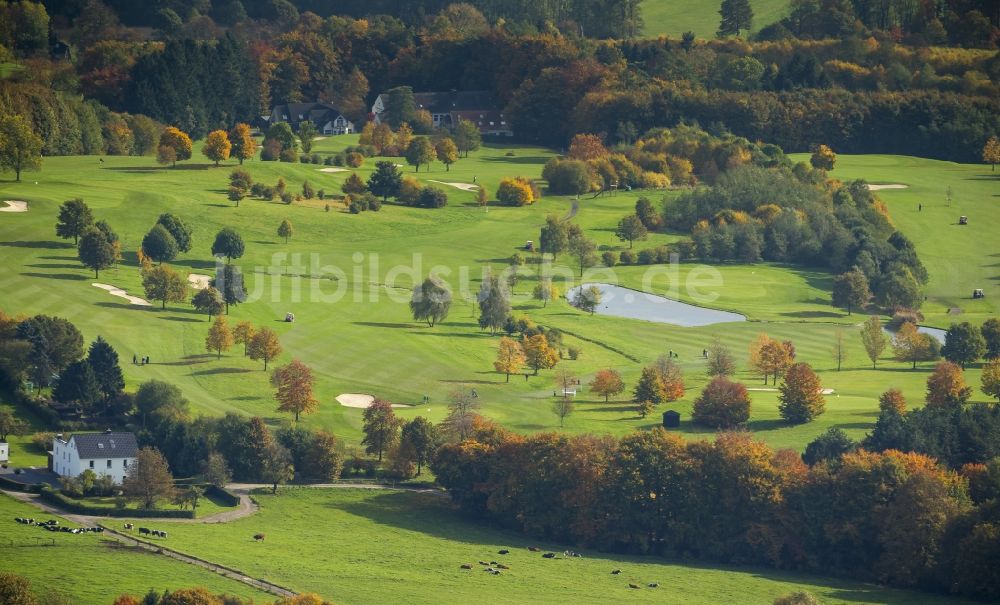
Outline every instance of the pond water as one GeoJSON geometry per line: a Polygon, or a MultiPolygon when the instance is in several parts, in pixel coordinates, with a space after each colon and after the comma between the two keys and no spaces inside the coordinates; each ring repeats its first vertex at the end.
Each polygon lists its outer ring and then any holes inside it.
{"type": "Polygon", "coordinates": [[[736,313],[705,308],[677,301],[653,294],[638,291],[614,285],[594,283],[586,283],[569,291],[566,296],[571,300],[580,289],[596,286],[601,290],[601,302],[595,312],[598,314],[663,323],[687,327],[705,326],[720,323],[746,321],[746,317],[736,313]]]}

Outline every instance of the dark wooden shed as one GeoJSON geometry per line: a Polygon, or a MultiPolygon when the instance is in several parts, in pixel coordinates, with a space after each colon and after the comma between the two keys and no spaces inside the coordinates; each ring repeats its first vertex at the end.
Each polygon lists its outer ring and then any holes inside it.
{"type": "Polygon", "coordinates": [[[663,427],[668,428],[678,428],[680,425],[680,413],[674,410],[666,410],[662,416],[663,420],[662,421],[663,427]]]}

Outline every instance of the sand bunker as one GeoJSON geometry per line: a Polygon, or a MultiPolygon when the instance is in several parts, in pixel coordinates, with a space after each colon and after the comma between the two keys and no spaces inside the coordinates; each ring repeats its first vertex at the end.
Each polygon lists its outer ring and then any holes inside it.
{"type": "Polygon", "coordinates": [[[205,289],[209,287],[211,279],[211,276],[196,274],[189,274],[187,279],[192,288],[199,290],[205,289]]]}
{"type": "Polygon", "coordinates": [[[93,286],[107,291],[111,294],[128,300],[131,304],[139,306],[152,306],[151,303],[142,298],[130,295],[120,288],[110,285],[99,283],[92,283],[93,286]]]}
{"type": "Polygon", "coordinates": [[[0,207],[0,212],[27,212],[28,208],[27,206],[27,202],[23,201],[13,200],[3,200],[4,207],[0,207]]]}
{"type": "Polygon", "coordinates": [[[429,180],[429,182],[433,182],[457,188],[466,191],[476,191],[480,188],[478,185],[465,183],[453,182],[445,182],[434,180],[429,180]]]}
{"type": "Polygon", "coordinates": [[[868,187],[870,191],[890,190],[907,189],[909,186],[902,184],[869,184],[868,187]]]}
{"type": "Polygon", "coordinates": [[[318,169],[320,172],[331,173],[346,172],[347,170],[343,168],[333,167],[327,167],[329,168],[324,168],[318,169]]]}
{"type": "MultiPolygon", "coordinates": [[[[342,394],[337,396],[336,399],[340,404],[346,407],[365,409],[371,406],[375,399],[374,396],[366,394],[342,394]]],[[[390,404],[394,408],[406,408],[411,407],[403,404],[390,404]]]]}

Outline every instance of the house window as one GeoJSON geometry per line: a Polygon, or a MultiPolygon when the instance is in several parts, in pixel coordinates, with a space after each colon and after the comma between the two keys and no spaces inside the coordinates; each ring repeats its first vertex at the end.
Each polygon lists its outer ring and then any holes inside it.
{"type": "Polygon", "coordinates": [[[125,459],[123,461],[123,468],[128,468],[128,461],[129,460],[125,459]]]}
{"type": "Polygon", "coordinates": [[[108,469],[112,468],[112,460],[108,459],[107,462],[106,466],[108,469]]]}
{"type": "Polygon", "coordinates": [[[94,460],[90,460],[89,463],[89,467],[90,469],[94,469],[95,467],[94,460]]]}

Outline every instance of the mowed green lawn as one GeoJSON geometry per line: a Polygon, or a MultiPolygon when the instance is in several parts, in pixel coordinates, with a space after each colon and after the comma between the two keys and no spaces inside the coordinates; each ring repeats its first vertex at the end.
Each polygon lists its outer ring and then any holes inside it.
{"type": "Polygon", "coordinates": [[[170,545],[178,550],[242,569],[253,576],[266,578],[302,591],[314,591],[342,605],[382,602],[404,603],[559,603],[676,602],[694,605],[724,603],[768,603],[782,594],[805,589],[829,603],[907,604],[960,603],[946,597],[885,589],[878,586],[764,569],[669,563],[653,557],[625,557],[584,550],[582,558],[563,558],[564,545],[534,541],[520,534],[461,519],[444,497],[409,492],[376,490],[290,488],[280,490],[277,496],[255,496],[262,506],[259,514],[229,524],[171,526],[170,545]],[[511,568],[498,576],[485,574],[478,561],[497,561],[511,568]],[[559,559],[548,560],[526,549],[531,545],[561,554],[559,559]],[[267,533],[264,542],[255,543],[251,536],[259,532],[267,533]],[[642,590],[629,589],[629,582],[642,586],[642,590]],[[510,549],[510,555],[498,555],[499,549],[510,549]],[[461,564],[472,564],[473,570],[461,570],[461,564]],[[659,583],[659,589],[647,588],[648,583],[659,583]],[[612,569],[622,569],[621,575],[611,575],[612,569]]]}
{"type": "MultiPolygon", "coordinates": [[[[21,517],[45,520],[55,517],[41,513],[35,508],[0,493],[0,570],[9,571],[28,578],[36,591],[50,589],[72,598],[73,603],[79,605],[110,605],[119,594],[126,593],[142,596],[151,589],[162,591],[202,585],[215,593],[226,593],[252,598],[264,604],[273,600],[269,595],[201,568],[147,552],[128,548],[109,538],[93,533],[78,535],[51,532],[32,526],[17,524],[13,518],[21,517]]],[[[75,526],[57,517],[61,525],[75,526]]]]}
{"type": "MultiPolygon", "coordinates": [[[[246,199],[237,207],[223,193],[234,161],[218,169],[196,160],[161,169],[151,158],[96,157],[46,158],[42,173],[26,173],[23,183],[0,182],[0,199],[28,200],[28,213],[0,213],[0,307],[8,312],[65,316],[80,327],[88,341],[103,334],[120,352],[129,389],[153,377],[179,385],[198,414],[231,412],[262,415],[274,424],[286,420],[275,412],[272,388],[261,365],[243,357],[239,346],[218,360],[203,345],[209,323],[186,304],[139,308],[92,286],[93,274],[78,263],[72,244],[54,237],[54,223],[60,202],[79,195],[122,236],[125,262],[118,268],[101,273],[100,280],[141,296],[141,281],[134,257],[143,235],[162,212],[175,212],[194,227],[194,249],[171,264],[182,273],[213,274],[210,248],[215,231],[230,225],[242,232],[248,252],[240,261],[254,300],[231,310],[230,321],[250,320],[279,332],[285,352],[276,363],[299,357],[316,371],[320,412],[304,418],[305,425],[326,427],[350,444],[359,443],[362,410],[340,407],[338,393],[371,393],[397,402],[419,403],[426,394],[430,403],[398,411],[404,417],[443,418],[449,392],[457,388],[477,388],[482,412],[516,431],[559,430],[558,420],[552,411],[551,370],[532,377],[513,376],[509,384],[491,368],[498,339],[479,331],[471,302],[484,268],[504,269],[511,254],[535,239],[547,213],[566,216],[572,199],[547,196],[532,207],[486,209],[474,205],[474,193],[439,184],[451,197],[446,209],[426,210],[388,204],[381,211],[350,215],[335,203],[327,213],[323,201],[298,202],[288,205],[246,199]],[[447,323],[431,328],[412,320],[406,302],[413,282],[434,271],[446,279],[457,294],[447,323]],[[295,233],[288,245],[275,234],[281,219],[294,223],[295,233]],[[151,356],[150,366],[131,366],[132,354],[151,356]],[[282,322],[286,312],[296,313],[295,323],[282,322]]],[[[872,372],[856,335],[864,316],[849,316],[829,305],[830,276],[823,272],[769,264],[709,267],[684,263],[672,273],[665,266],[617,268],[612,276],[600,268],[587,278],[673,295],[681,300],[742,312],[752,321],[692,329],[584,314],[560,300],[543,307],[527,294],[536,282],[527,274],[515,288],[514,311],[566,332],[565,345],[579,346],[584,353],[577,361],[562,361],[585,382],[600,368],[614,367],[624,375],[628,391],[608,404],[583,390],[575,413],[566,421],[565,431],[622,434],[654,425],[665,406],[679,409],[688,418],[691,403],[705,380],[702,350],[719,335],[745,367],[747,347],[759,332],[795,341],[799,358],[820,370],[825,385],[838,393],[828,397],[827,413],[807,426],[789,427],[778,421],[777,398],[773,391],[755,392],[751,428],[775,447],[803,448],[812,438],[833,425],[861,438],[876,418],[878,394],[894,385],[919,406],[929,365],[912,371],[904,364],[883,360],[872,372]],[[673,349],[687,372],[688,393],[680,402],[660,407],[655,416],[641,420],[628,401],[642,365],[673,349]],[[850,358],[838,373],[831,353],[837,329],[844,331],[850,358]]],[[[907,192],[884,192],[899,225],[916,240],[931,271],[930,293],[948,289],[951,282],[968,292],[998,269],[981,268],[984,252],[995,249],[987,225],[996,220],[996,182],[982,178],[985,168],[904,158],[842,158],[835,176],[865,176],[865,166],[873,164],[871,180],[955,185],[956,192],[969,190],[962,212],[974,217],[951,261],[936,260],[944,248],[893,197],[907,192]]],[[[416,174],[420,179],[469,184],[475,180],[494,192],[500,179],[512,175],[538,177],[550,153],[537,147],[487,147],[447,171],[439,163],[416,174]]],[[[613,236],[618,219],[631,212],[639,193],[582,199],[575,219],[602,247],[625,247],[613,236]]],[[[311,164],[249,162],[244,166],[259,182],[272,183],[284,177],[290,189],[298,189],[307,178],[313,186],[335,192],[350,172],[328,173],[311,164]]],[[[990,289],[983,313],[966,301],[967,316],[980,320],[995,311],[997,280],[982,286],[990,289]]],[[[330,137],[317,144],[323,155],[355,142],[356,137],[330,137]]],[[[678,235],[658,234],[636,244],[636,250],[676,240],[678,235]]],[[[576,276],[572,258],[559,258],[569,276],[576,276]]],[[[760,379],[745,371],[738,377],[761,388],[760,379]]],[[[368,160],[358,173],[367,178],[375,160],[368,160]]],[[[978,386],[978,369],[969,370],[969,383],[978,386]]],[[[686,422],[683,433],[700,434],[686,422]]]]}
{"type": "MultiPolygon", "coordinates": [[[[719,9],[721,2],[696,0],[645,0],[642,5],[642,11],[645,22],[643,33],[644,37],[655,37],[663,35],[677,39],[685,32],[692,31],[700,38],[714,38],[718,29],[720,21],[719,9]]],[[[757,31],[779,20],[787,14],[789,6],[789,0],[751,0],[754,13],[753,31],[757,31]]]]}

